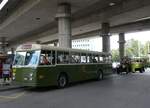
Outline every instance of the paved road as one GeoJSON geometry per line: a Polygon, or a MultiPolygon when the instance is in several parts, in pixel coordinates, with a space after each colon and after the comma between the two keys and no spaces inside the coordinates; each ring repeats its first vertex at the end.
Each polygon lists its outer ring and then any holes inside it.
{"type": "Polygon", "coordinates": [[[150,73],[146,72],[147,73],[138,73],[126,75],[114,75],[109,78],[107,78],[102,81],[96,82],[98,81],[92,81],[80,84],[76,84],[64,89],[60,89],[50,88],[38,90],[39,89],[31,89],[19,88],[6,91],[0,91],[0,108],[149,108],[150,104],[150,73]]]}

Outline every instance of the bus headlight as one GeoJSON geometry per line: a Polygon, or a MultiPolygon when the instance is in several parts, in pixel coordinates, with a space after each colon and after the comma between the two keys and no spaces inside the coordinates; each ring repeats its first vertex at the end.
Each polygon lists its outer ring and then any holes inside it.
{"type": "Polygon", "coordinates": [[[13,76],[17,75],[15,74],[17,73],[13,73],[13,76]]]}
{"type": "Polygon", "coordinates": [[[30,73],[30,77],[33,77],[33,73],[30,73]]]}
{"type": "Polygon", "coordinates": [[[32,78],[28,79],[31,81],[34,79],[32,78]]]}
{"type": "Polygon", "coordinates": [[[24,80],[27,81],[29,79],[25,77],[24,80]]]}
{"type": "Polygon", "coordinates": [[[39,79],[43,79],[45,77],[43,75],[39,75],[39,79]]]}
{"type": "Polygon", "coordinates": [[[12,75],[12,79],[15,80],[15,75],[17,74],[13,73],[12,75]]]}
{"type": "Polygon", "coordinates": [[[12,79],[15,80],[15,76],[13,76],[12,79]]]}

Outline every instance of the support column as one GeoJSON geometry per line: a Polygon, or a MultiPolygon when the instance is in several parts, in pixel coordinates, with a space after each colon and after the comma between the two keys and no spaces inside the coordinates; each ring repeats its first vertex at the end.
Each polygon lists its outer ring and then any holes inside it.
{"type": "Polygon", "coordinates": [[[125,50],[125,37],[124,33],[119,33],[119,42],[118,40],[119,46],[119,52],[120,60],[125,56],[125,52],[124,54],[125,50]]]}
{"type": "Polygon", "coordinates": [[[102,51],[105,52],[109,53],[110,51],[110,35],[109,31],[110,33],[110,28],[109,23],[105,23],[107,22],[103,23],[102,24],[102,29],[101,33],[102,39],[102,51]]]}
{"type": "Polygon", "coordinates": [[[6,37],[1,37],[1,52],[4,54],[6,54],[6,45],[7,45],[6,41],[6,37]]]}
{"type": "Polygon", "coordinates": [[[15,53],[14,48],[11,48],[11,54],[14,55],[15,53]]]}
{"type": "Polygon", "coordinates": [[[54,46],[57,47],[58,43],[56,42],[54,42],[54,46]]]}
{"type": "Polygon", "coordinates": [[[62,3],[58,5],[58,12],[56,16],[56,17],[58,21],[58,28],[59,46],[62,47],[71,48],[71,5],[67,3],[62,3]]]}

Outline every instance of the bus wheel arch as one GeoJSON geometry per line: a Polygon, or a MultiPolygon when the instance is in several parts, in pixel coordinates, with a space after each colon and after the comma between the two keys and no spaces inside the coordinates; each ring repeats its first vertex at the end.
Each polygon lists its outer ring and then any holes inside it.
{"type": "Polygon", "coordinates": [[[96,78],[99,82],[99,80],[103,80],[104,76],[102,69],[98,69],[97,72],[97,78],[96,78]]]}
{"type": "Polygon", "coordinates": [[[59,74],[57,80],[57,84],[59,88],[63,88],[67,86],[69,82],[69,78],[67,74],[68,73],[63,72],[59,72],[61,73],[59,74]]]}

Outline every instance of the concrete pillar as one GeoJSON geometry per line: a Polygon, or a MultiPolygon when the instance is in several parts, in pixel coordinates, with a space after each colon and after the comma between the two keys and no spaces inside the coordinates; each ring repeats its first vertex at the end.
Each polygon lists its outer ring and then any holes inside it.
{"type": "Polygon", "coordinates": [[[14,48],[11,48],[11,54],[15,54],[14,48]]]}
{"type": "Polygon", "coordinates": [[[58,28],[59,46],[62,47],[71,48],[71,5],[67,3],[62,3],[58,5],[58,12],[56,16],[56,17],[58,21],[58,28]]]}
{"type": "Polygon", "coordinates": [[[125,53],[125,37],[124,33],[119,33],[119,42],[118,40],[119,46],[119,54],[121,60],[125,55],[124,51],[125,53]]]}
{"type": "Polygon", "coordinates": [[[56,42],[54,42],[54,46],[57,47],[58,43],[56,42]]]}
{"type": "Polygon", "coordinates": [[[102,29],[101,33],[102,39],[102,48],[103,52],[105,52],[109,53],[110,51],[110,35],[109,31],[110,33],[110,28],[109,23],[102,23],[102,29]]]}
{"type": "Polygon", "coordinates": [[[8,53],[6,51],[7,44],[6,39],[6,38],[7,37],[1,37],[1,52],[4,54],[8,53]]]}

